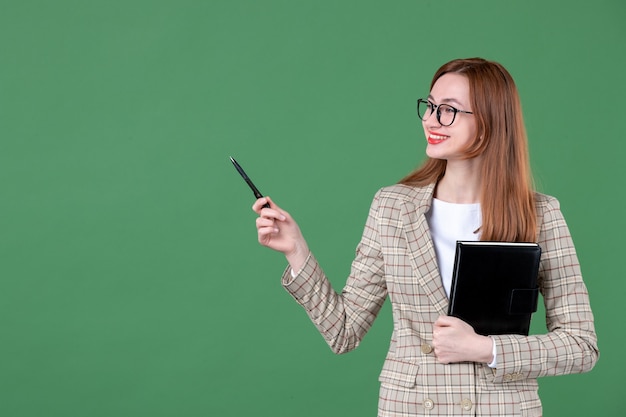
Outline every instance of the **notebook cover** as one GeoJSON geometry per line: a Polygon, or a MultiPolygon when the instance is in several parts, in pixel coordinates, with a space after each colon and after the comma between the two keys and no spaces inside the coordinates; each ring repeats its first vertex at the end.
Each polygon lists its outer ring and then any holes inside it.
{"type": "Polygon", "coordinates": [[[528,335],[532,313],[537,310],[538,289],[537,280],[541,251],[539,244],[527,243],[485,242],[473,242],[457,241],[456,251],[448,314],[459,318],[470,324],[478,334],[486,335],[507,334],[515,334],[528,335]]]}

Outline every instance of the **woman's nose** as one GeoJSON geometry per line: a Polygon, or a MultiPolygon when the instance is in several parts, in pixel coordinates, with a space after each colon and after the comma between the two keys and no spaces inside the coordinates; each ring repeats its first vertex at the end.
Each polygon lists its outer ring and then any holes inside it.
{"type": "Polygon", "coordinates": [[[435,109],[435,110],[431,112],[429,116],[428,116],[422,121],[424,126],[427,127],[440,127],[442,126],[438,119],[437,109],[435,109]]]}

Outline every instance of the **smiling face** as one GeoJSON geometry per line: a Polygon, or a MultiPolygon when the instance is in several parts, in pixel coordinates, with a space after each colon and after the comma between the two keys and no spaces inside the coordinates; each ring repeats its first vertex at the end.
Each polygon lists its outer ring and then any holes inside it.
{"type": "MultiPolygon", "coordinates": [[[[474,115],[458,112],[451,126],[442,126],[437,119],[435,110],[432,115],[422,122],[428,144],[425,152],[429,157],[437,159],[444,159],[448,161],[459,159],[466,159],[465,151],[471,143],[475,142],[477,129],[474,115]]],[[[436,81],[428,97],[429,101],[436,105],[447,104],[457,109],[471,112],[469,92],[469,82],[466,76],[455,73],[446,73],[436,81]]]]}

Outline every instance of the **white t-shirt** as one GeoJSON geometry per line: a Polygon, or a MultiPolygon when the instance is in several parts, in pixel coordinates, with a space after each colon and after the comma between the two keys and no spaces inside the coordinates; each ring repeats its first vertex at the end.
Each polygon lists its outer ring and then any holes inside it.
{"type": "Polygon", "coordinates": [[[462,204],[450,203],[434,198],[432,204],[431,208],[426,215],[435,249],[438,264],[443,283],[447,295],[449,298],[453,271],[453,267],[457,240],[474,241],[478,241],[480,236],[477,232],[482,222],[480,203],[470,204],[462,204]]]}

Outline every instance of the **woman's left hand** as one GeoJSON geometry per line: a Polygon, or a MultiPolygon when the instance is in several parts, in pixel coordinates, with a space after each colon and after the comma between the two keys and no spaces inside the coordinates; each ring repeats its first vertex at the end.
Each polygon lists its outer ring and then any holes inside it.
{"type": "Polygon", "coordinates": [[[484,363],[491,363],[493,359],[493,340],[489,337],[476,334],[471,326],[460,319],[450,316],[441,316],[434,322],[432,344],[435,355],[439,362],[446,364],[466,361],[484,363]]]}

